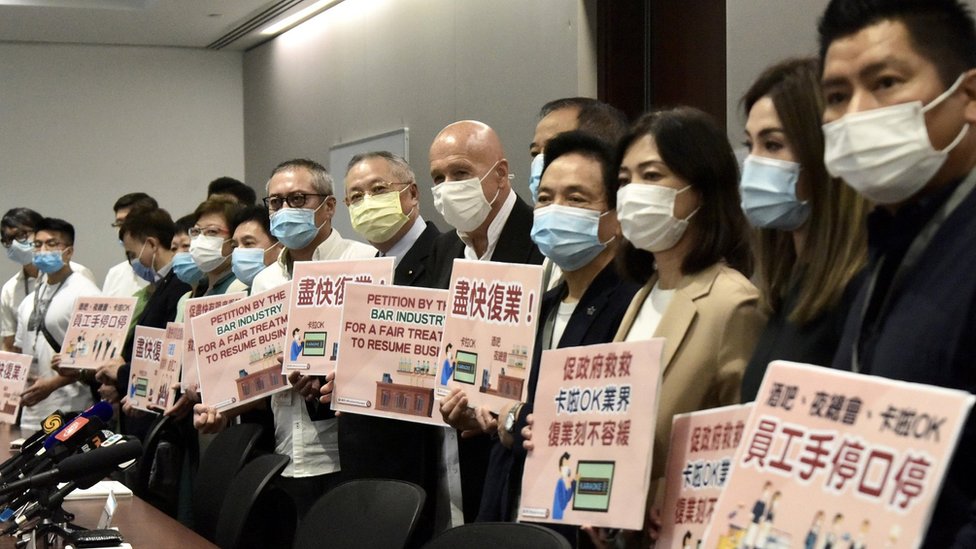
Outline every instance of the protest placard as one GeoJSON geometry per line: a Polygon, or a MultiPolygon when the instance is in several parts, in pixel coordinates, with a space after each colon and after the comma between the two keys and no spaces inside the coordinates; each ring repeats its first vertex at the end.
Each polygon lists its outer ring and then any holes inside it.
{"type": "Polygon", "coordinates": [[[197,366],[197,356],[195,348],[195,342],[192,332],[191,319],[218,308],[237,301],[247,296],[247,292],[233,292],[225,294],[188,299],[185,304],[184,315],[184,328],[183,355],[181,370],[181,389],[186,390],[199,390],[199,372],[197,366]]]}
{"type": "Polygon", "coordinates": [[[160,358],[158,362],[149,365],[147,378],[144,383],[148,386],[148,391],[142,391],[132,395],[130,382],[130,404],[137,409],[152,411],[164,410],[174,404],[176,397],[176,393],[173,388],[180,378],[180,367],[184,344],[183,339],[184,323],[168,322],[165,330],[160,358]]]}
{"type": "Polygon", "coordinates": [[[28,355],[0,351],[0,423],[5,423],[15,425],[18,411],[21,403],[21,395],[26,388],[32,357],[28,355]]]}
{"type": "MultiPolygon", "coordinates": [[[[155,383],[156,374],[162,360],[164,343],[167,330],[137,325],[134,332],[133,346],[131,358],[127,398],[130,404],[137,409],[152,411],[149,405],[159,399],[161,389],[155,383]]],[[[168,386],[162,389],[164,399],[168,399],[172,389],[168,386]]]]}
{"type": "Polygon", "coordinates": [[[97,369],[106,363],[120,357],[137,300],[135,297],[79,297],[75,303],[71,318],[62,345],[60,366],[70,368],[97,369]]]}

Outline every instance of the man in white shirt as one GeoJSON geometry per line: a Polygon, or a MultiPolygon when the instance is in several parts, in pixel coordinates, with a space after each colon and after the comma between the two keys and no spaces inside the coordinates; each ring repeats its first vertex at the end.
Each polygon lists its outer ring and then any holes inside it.
{"type": "MultiPolygon", "coordinates": [[[[264,201],[271,215],[271,233],[285,246],[276,262],[268,266],[254,278],[251,292],[256,294],[290,282],[294,261],[308,261],[373,258],[377,251],[368,245],[343,238],[331,225],[336,205],[332,178],[320,164],[305,158],[285,161],[275,168],[266,186],[267,196],[264,201]]],[[[275,427],[275,452],[292,458],[283,472],[280,485],[294,500],[301,517],[319,497],[337,483],[340,469],[336,419],[328,406],[320,404],[317,398],[321,379],[293,374],[289,377],[294,389],[270,397],[275,427]]],[[[202,431],[212,430],[226,421],[211,409],[199,404],[194,407],[194,424],[202,431]]]]}
{"type": "MultiPolygon", "coordinates": [[[[124,297],[130,297],[143,288],[147,286],[149,282],[136,275],[129,261],[124,261],[110,268],[106,275],[102,288],[103,294],[107,296],[124,297]]],[[[130,211],[135,207],[158,208],[157,201],[145,193],[137,192],[124,195],[117,200],[114,205],[115,219],[111,226],[117,231],[121,228],[122,224],[130,211]]]]}
{"type": "MultiPolygon", "coordinates": [[[[33,265],[33,244],[35,227],[44,217],[29,208],[14,208],[6,212],[2,219],[2,243],[8,257],[21,267],[16,274],[6,281],[0,290],[0,337],[2,341],[0,350],[12,352],[17,329],[17,311],[21,303],[27,295],[34,291],[39,275],[37,267],[33,265]]],[[[73,262],[69,262],[70,269],[95,282],[94,274],[86,267],[73,262]]]]}
{"type": "Polygon", "coordinates": [[[41,420],[57,409],[64,411],[84,409],[92,403],[92,395],[88,385],[79,381],[77,375],[63,375],[52,368],[52,359],[59,351],[69,323],[75,301],[79,297],[100,295],[99,288],[90,280],[74,273],[68,263],[73,253],[74,229],[68,222],[59,219],[45,218],[36,225],[33,243],[35,251],[34,263],[45,276],[34,291],[23,300],[18,310],[18,323],[14,350],[33,356],[29,376],[29,385],[22,398],[23,408],[20,426],[23,430],[38,430],[41,420]]]}

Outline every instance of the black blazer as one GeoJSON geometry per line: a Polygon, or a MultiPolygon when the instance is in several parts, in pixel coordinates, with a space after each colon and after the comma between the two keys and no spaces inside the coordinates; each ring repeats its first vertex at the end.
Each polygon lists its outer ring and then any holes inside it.
{"type": "MultiPolygon", "coordinates": [[[[542,337],[546,319],[555,311],[569,289],[564,282],[544,294],[542,301],[533,360],[528,384],[527,401],[519,415],[515,430],[513,449],[508,449],[496,441],[492,449],[489,468],[484,487],[479,521],[507,521],[516,507],[515,495],[519,492],[525,455],[522,443],[521,429],[525,426],[525,418],[532,411],[542,352],[542,337]]],[[[554,347],[561,348],[612,342],[620,323],[640,285],[623,279],[619,276],[612,261],[594,279],[575,308],[560,340],[554,347]]]]}
{"type": "MultiPolygon", "coordinates": [[[[530,235],[533,222],[533,209],[516,194],[516,202],[502,230],[491,261],[521,264],[542,264],[544,257],[532,241],[530,235]]],[[[442,234],[436,239],[429,261],[428,269],[432,272],[428,281],[428,287],[448,289],[450,281],[454,259],[463,258],[465,246],[454,229],[442,234]]]]}
{"type": "Polygon", "coordinates": [[[426,287],[426,280],[430,275],[427,263],[432,253],[434,244],[437,239],[441,234],[435,224],[427,220],[425,229],[413,245],[401,259],[395,270],[393,284],[403,286],[426,287]]]}

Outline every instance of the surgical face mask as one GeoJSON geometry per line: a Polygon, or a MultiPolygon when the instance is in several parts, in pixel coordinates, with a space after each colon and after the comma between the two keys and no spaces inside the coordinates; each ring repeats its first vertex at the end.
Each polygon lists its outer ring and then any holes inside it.
{"type": "Polygon", "coordinates": [[[493,171],[500,161],[499,159],[482,178],[471,178],[459,181],[445,181],[432,187],[435,207],[448,223],[460,232],[469,232],[477,228],[487,219],[492,205],[498,196],[500,189],[496,193],[491,202],[486,200],[481,185],[482,181],[493,171]]]}
{"type": "Polygon", "coordinates": [[[891,204],[903,201],[914,195],[926,185],[944,164],[949,153],[966,135],[970,125],[963,126],[956,138],[943,151],[935,151],[929,138],[924,114],[941,103],[957,91],[966,75],[960,75],[956,82],[940,96],[925,106],[919,100],[846,115],[823,126],[825,141],[824,161],[828,171],[832,176],[841,178],[857,192],[869,200],[882,204],[891,204]]]}
{"type": "Polygon", "coordinates": [[[203,273],[212,272],[222,265],[229,257],[222,255],[222,248],[225,240],[219,236],[212,236],[200,235],[191,239],[190,248],[190,254],[193,260],[203,273]]]}
{"type": "Polygon", "coordinates": [[[572,473],[572,469],[568,466],[564,466],[561,470],[563,477],[568,478],[570,477],[572,473]]]}
{"type": "Polygon", "coordinates": [[[9,248],[7,248],[6,253],[8,258],[19,265],[26,265],[32,263],[34,254],[33,253],[33,244],[29,241],[21,242],[17,240],[13,240],[9,248]]]}
{"type": "Polygon", "coordinates": [[[637,248],[652,252],[658,252],[670,249],[681,239],[688,225],[688,221],[697,213],[697,209],[684,219],[674,218],[674,205],[678,194],[691,188],[690,184],[680,190],[653,184],[631,183],[619,188],[617,196],[618,217],[624,237],[637,248]]]}
{"type": "Polygon", "coordinates": [[[538,192],[544,165],[544,155],[540,153],[533,158],[530,166],[529,187],[532,199],[534,203],[538,201],[538,192]]]}
{"type": "Polygon", "coordinates": [[[47,274],[54,273],[60,270],[64,267],[63,255],[63,251],[55,250],[50,251],[40,251],[33,254],[32,260],[34,265],[42,272],[47,274]]]}
{"type": "Polygon", "coordinates": [[[380,243],[390,240],[409,220],[409,216],[403,213],[400,198],[402,193],[411,187],[407,187],[398,192],[388,192],[378,195],[365,194],[359,201],[349,206],[350,216],[352,226],[355,231],[371,242],[380,243]]]}
{"type": "Polygon", "coordinates": [[[534,221],[531,232],[531,238],[543,254],[550,259],[564,271],[575,271],[585,266],[604,250],[607,243],[601,243],[598,235],[600,218],[608,212],[602,213],[588,209],[552,204],[534,210],[534,221]]]}
{"type": "Polygon", "coordinates": [[[251,286],[254,279],[265,267],[264,258],[267,251],[274,247],[273,245],[267,249],[253,248],[235,248],[232,254],[232,270],[236,278],[248,286],[251,286]]]}
{"type": "Polygon", "coordinates": [[[801,166],[795,162],[750,155],[744,161],[740,187],[743,212],[754,227],[791,231],[800,228],[810,216],[810,206],[808,202],[798,200],[796,190],[801,166]]]}
{"type": "Polygon", "coordinates": [[[182,282],[192,285],[197,283],[207,276],[197,265],[189,252],[180,252],[175,254],[172,263],[175,274],[182,282]]]}
{"type": "Polygon", "coordinates": [[[153,266],[156,254],[154,252],[150,262],[150,266],[144,266],[140,260],[146,244],[145,241],[136,257],[130,260],[130,263],[136,275],[149,283],[154,283],[158,278],[158,274],[153,266]]]}
{"type": "Polygon", "coordinates": [[[285,207],[273,213],[270,220],[270,233],[288,249],[302,249],[308,246],[314,239],[323,225],[316,226],[314,217],[316,212],[327,202],[323,200],[321,204],[314,209],[285,207]]]}

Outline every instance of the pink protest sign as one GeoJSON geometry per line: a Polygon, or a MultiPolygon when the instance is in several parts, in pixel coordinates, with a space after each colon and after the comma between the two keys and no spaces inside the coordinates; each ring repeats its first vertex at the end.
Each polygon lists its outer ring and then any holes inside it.
{"type": "Polygon", "coordinates": [[[0,351],[0,423],[16,424],[17,413],[21,403],[21,395],[26,388],[32,357],[28,355],[0,351]]]}
{"type": "Polygon", "coordinates": [[[305,375],[324,375],[334,370],[338,356],[341,327],[342,308],[345,301],[346,284],[351,282],[383,284],[392,284],[394,268],[394,257],[384,257],[373,259],[298,262],[294,264],[287,332],[288,337],[283,364],[283,373],[294,369],[305,375]]]}
{"type": "Polygon", "coordinates": [[[448,291],[422,288],[353,283],[346,286],[346,299],[343,307],[341,349],[337,366],[332,406],[334,410],[440,425],[444,423],[436,408],[434,389],[437,359],[447,309],[448,291]]]}
{"type": "Polygon", "coordinates": [[[683,414],[674,415],[666,473],[664,502],[662,512],[662,529],[655,547],[681,549],[688,547],[695,547],[702,538],[719,497],[730,476],[735,451],[741,439],[751,408],[751,404],[724,407],[683,414]]]}
{"type": "Polygon", "coordinates": [[[135,328],[130,368],[127,399],[133,407],[143,410],[151,410],[150,405],[158,400],[162,391],[164,399],[168,399],[171,392],[169,385],[162,389],[155,382],[156,374],[162,360],[164,343],[167,330],[137,325],[135,328]]]}
{"type": "Polygon", "coordinates": [[[486,405],[498,413],[505,405],[525,400],[526,384],[533,354],[540,302],[542,266],[465,260],[456,259],[453,266],[447,315],[436,376],[438,397],[444,397],[455,387],[466,392],[471,407],[486,405]]]}
{"type": "Polygon", "coordinates": [[[642,529],[652,464],[652,448],[661,375],[660,365],[664,340],[659,339],[565,348],[543,352],[534,401],[533,449],[525,459],[519,520],[632,529],[642,529]]]}
{"type": "Polygon", "coordinates": [[[184,351],[183,346],[184,323],[169,322],[166,327],[159,361],[149,366],[147,380],[148,390],[143,394],[130,397],[130,403],[136,408],[149,411],[155,411],[164,410],[175,403],[176,393],[173,389],[174,385],[179,381],[181,360],[184,351]]]}
{"type": "Polygon", "coordinates": [[[191,319],[215,309],[237,301],[247,296],[247,292],[235,292],[226,294],[187,299],[184,314],[184,333],[181,375],[181,388],[185,390],[190,389],[199,390],[199,372],[197,366],[197,355],[195,349],[195,342],[191,327],[191,319]]]}
{"type": "Polygon", "coordinates": [[[136,297],[80,297],[76,300],[69,325],[64,337],[61,354],[61,367],[96,369],[108,362],[121,356],[122,348],[125,342],[134,309],[137,301],[136,297]]]}
{"type": "Polygon", "coordinates": [[[288,389],[289,385],[281,373],[280,358],[285,340],[287,320],[287,308],[291,285],[285,284],[213,310],[193,318],[191,323],[195,339],[200,386],[204,404],[225,411],[288,389]]]}
{"type": "Polygon", "coordinates": [[[976,397],[965,392],[781,361],[770,363],[734,459],[732,475],[716,506],[702,547],[918,547],[922,540],[962,426],[976,397]]]}

